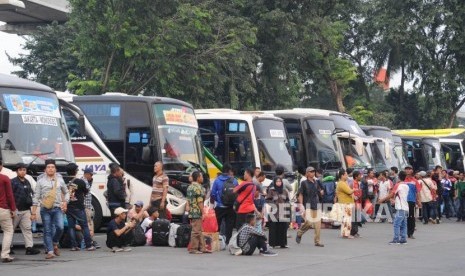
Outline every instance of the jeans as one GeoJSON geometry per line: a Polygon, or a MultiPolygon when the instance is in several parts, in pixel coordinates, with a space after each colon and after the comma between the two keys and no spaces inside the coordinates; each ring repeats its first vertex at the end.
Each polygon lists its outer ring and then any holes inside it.
{"type": "Polygon", "coordinates": [[[444,214],[446,217],[447,218],[451,218],[449,217],[453,216],[453,210],[452,201],[449,195],[445,196],[443,196],[444,208],[444,214]]]}
{"type": "Polygon", "coordinates": [[[393,241],[396,242],[405,242],[407,237],[407,221],[408,211],[402,210],[396,210],[396,214],[394,218],[393,226],[394,232],[394,236],[393,241]]]}
{"type": "Polygon", "coordinates": [[[67,210],[68,229],[68,233],[70,238],[72,247],[80,247],[80,243],[79,246],[76,239],[76,230],[74,226],[79,225],[83,234],[86,248],[90,248],[92,245],[92,241],[86,215],[85,210],[76,209],[72,208],[67,210]]]}
{"type": "Polygon", "coordinates": [[[48,253],[53,253],[53,247],[58,244],[61,237],[63,233],[64,227],[63,213],[60,207],[55,207],[51,209],[47,209],[42,207],[40,211],[41,216],[43,224],[44,232],[44,246],[48,253]]]}
{"type": "Polygon", "coordinates": [[[422,202],[422,219],[424,223],[428,223],[428,222],[431,217],[430,212],[431,214],[431,207],[430,202],[422,202]]]}
{"type": "Polygon", "coordinates": [[[433,201],[429,202],[429,217],[434,220],[438,219],[437,218],[437,203],[436,201],[433,201]]]}
{"type": "Polygon", "coordinates": [[[459,200],[460,202],[460,206],[459,211],[457,215],[457,219],[461,219],[465,221],[465,198],[461,198],[460,196],[459,200]]]}

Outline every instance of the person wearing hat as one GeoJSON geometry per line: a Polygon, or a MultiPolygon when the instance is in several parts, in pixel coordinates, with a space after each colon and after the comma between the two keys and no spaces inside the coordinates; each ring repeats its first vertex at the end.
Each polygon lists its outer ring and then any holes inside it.
{"type": "Polygon", "coordinates": [[[39,206],[44,229],[44,244],[47,253],[46,258],[47,260],[52,259],[56,256],[60,256],[60,252],[58,248],[58,244],[64,229],[63,212],[66,212],[70,195],[67,187],[62,177],[58,177],[57,173],[55,160],[51,159],[47,159],[45,162],[45,173],[43,177],[38,178],[34,193],[31,220],[36,220],[36,213],[39,206]],[[51,206],[46,205],[51,204],[51,206]]]}
{"type": "Polygon", "coordinates": [[[13,222],[13,228],[15,229],[19,226],[23,235],[25,243],[26,251],[26,255],[35,255],[40,253],[40,250],[33,247],[33,238],[31,226],[32,225],[31,218],[31,212],[33,192],[30,182],[25,178],[27,170],[27,165],[23,163],[18,163],[15,169],[17,176],[12,179],[11,182],[13,193],[14,194],[17,212],[13,222]]]}
{"type": "Polygon", "coordinates": [[[89,192],[86,186],[86,183],[81,179],[75,178],[78,171],[78,165],[74,163],[67,164],[67,175],[73,178],[69,183],[68,187],[70,195],[70,198],[66,214],[67,214],[68,226],[68,232],[71,242],[72,251],[80,251],[80,244],[78,244],[76,237],[76,228],[79,224],[79,227],[82,231],[87,252],[88,251],[94,251],[95,247],[92,245],[92,241],[89,229],[85,212],[84,198],[89,192]]]}
{"type": "Polygon", "coordinates": [[[144,205],[143,201],[139,200],[137,201],[136,201],[131,209],[128,213],[128,217],[130,220],[134,220],[138,223],[142,222],[145,218],[149,216],[149,215],[144,207],[144,205]]]}
{"type": "Polygon", "coordinates": [[[296,238],[296,241],[299,245],[303,234],[310,229],[313,224],[315,234],[314,241],[314,245],[318,247],[324,247],[324,245],[320,242],[321,214],[319,214],[319,209],[320,199],[324,194],[323,190],[320,183],[315,178],[316,169],[310,166],[306,170],[306,179],[301,185],[299,189],[299,193],[298,200],[300,206],[300,210],[305,210],[304,218],[305,222],[298,231],[296,238]]]}
{"type": "Polygon", "coordinates": [[[423,224],[428,224],[429,221],[436,225],[435,207],[434,209],[433,204],[435,200],[432,196],[436,194],[437,187],[436,185],[427,174],[425,171],[419,171],[419,181],[421,185],[420,196],[422,204],[422,214],[423,224]]]}
{"type": "Polygon", "coordinates": [[[93,210],[92,203],[92,195],[91,190],[93,182],[93,176],[94,172],[92,167],[88,167],[83,170],[83,175],[81,179],[85,182],[88,193],[85,195],[84,200],[84,204],[86,217],[88,224],[89,229],[92,240],[92,244],[96,249],[100,248],[100,247],[97,242],[93,240],[94,234],[94,225],[92,215],[93,213],[92,208],[93,210]]]}
{"type": "Polygon", "coordinates": [[[126,222],[127,214],[128,210],[121,207],[117,207],[114,211],[115,218],[108,223],[107,228],[107,236],[106,245],[114,252],[127,252],[132,250],[128,246],[133,240],[133,230],[137,224],[134,221],[126,222]]]}

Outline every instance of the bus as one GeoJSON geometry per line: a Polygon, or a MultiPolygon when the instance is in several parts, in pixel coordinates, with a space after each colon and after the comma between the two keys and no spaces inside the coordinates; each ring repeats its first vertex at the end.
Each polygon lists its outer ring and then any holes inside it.
{"type": "Polygon", "coordinates": [[[97,134],[125,171],[140,181],[150,186],[152,185],[153,167],[155,162],[161,161],[165,172],[168,176],[170,186],[185,195],[189,184],[189,174],[194,170],[202,170],[205,174],[204,185],[207,190],[209,186],[209,177],[206,170],[206,164],[201,145],[200,134],[192,105],[185,102],[171,98],[159,97],[132,96],[121,93],[106,93],[98,96],[73,96],[69,101],[74,105],[80,108],[95,129],[97,134]]]}
{"type": "Polygon", "coordinates": [[[317,169],[321,169],[335,175],[342,166],[338,151],[337,135],[334,135],[335,126],[333,120],[328,116],[311,114],[307,114],[300,111],[290,110],[280,110],[276,111],[267,111],[278,117],[283,119],[288,134],[290,147],[294,161],[297,167],[299,172],[304,173],[306,167],[311,166],[317,169]]]}
{"type": "Polygon", "coordinates": [[[442,149],[438,138],[434,137],[428,137],[406,136],[402,134],[402,131],[395,130],[396,134],[401,134],[401,138],[405,146],[406,150],[406,156],[409,162],[415,170],[433,170],[437,164],[444,168],[448,168],[447,167],[444,153],[442,149]]]}
{"type": "MultiPolygon", "coordinates": [[[[368,137],[353,118],[347,114],[329,110],[306,108],[294,108],[292,112],[299,112],[304,114],[326,116],[332,119],[335,128],[332,134],[336,136],[338,145],[339,157],[342,162],[342,167],[346,169],[348,168],[359,169],[375,168],[378,170],[388,169],[381,152],[373,151],[373,145],[377,138],[373,137],[368,137]],[[375,162],[375,160],[381,160],[381,162],[375,162]]],[[[386,149],[389,149],[389,145],[384,141],[386,149]]]]}
{"type": "MultiPolygon", "coordinates": [[[[262,112],[250,112],[227,109],[204,109],[195,111],[199,126],[203,144],[221,164],[230,163],[237,176],[242,176],[245,168],[250,167],[260,167],[269,179],[275,176],[274,170],[278,164],[282,165],[285,169],[287,178],[293,182],[295,174],[286,131],[283,120],[270,114],[266,114],[262,112]]],[[[215,166],[209,163],[209,171],[212,178],[216,178],[220,170],[215,166]]]]}
{"type": "Polygon", "coordinates": [[[407,165],[409,165],[408,161],[406,157],[406,153],[407,151],[405,145],[402,140],[401,136],[396,133],[392,131],[391,130],[394,146],[394,150],[395,154],[399,159],[398,158],[399,163],[398,168],[399,170],[403,170],[407,165]]]}
{"type": "Polygon", "coordinates": [[[408,163],[405,157],[401,140],[397,140],[397,145],[394,141],[393,133],[389,128],[380,126],[360,126],[366,134],[370,136],[379,137],[380,139],[377,139],[374,144],[374,149],[378,152],[378,156],[380,156],[385,160],[379,160],[387,164],[388,168],[393,167],[402,168],[403,170],[408,163]],[[386,142],[381,140],[382,139],[386,140],[390,146],[391,152],[386,152],[385,145],[386,142]]]}
{"type": "MultiPolygon", "coordinates": [[[[61,174],[67,182],[66,166],[70,163],[75,161],[70,139],[66,124],[60,109],[57,96],[51,88],[31,81],[8,75],[0,74],[0,152],[4,168],[14,169],[17,163],[22,162],[28,165],[28,174],[35,178],[44,172],[46,159],[53,158],[56,162],[57,172],[61,174]]],[[[8,177],[16,177],[14,173],[8,177]]],[[[31,184],[35,187],[35,182],[31,184]]]]}
{"type": "MultiPolygon", "coordinates": [[[[104,193],[106,189],[107,179],[109,172],[108,164],[113,163],[120,163],[107,147],[82,111],[70,102],[74,95],[69,93],[60,92],[56,92],[60,100],[60,104],[66,121],[71,138],[72,146],[77,164],[82,170],[78,173],[77,177],[81,177],[84,169],[90,168],[94,171],[92,190],[91,188],[93,213],[94,228],[99,229],[104,223],[110,219],[110,211],[106,203],[106,199],[104,193]]],[[[128,202],[132,204],[141,199],[145,204],[149,204],[151,192],[152,188],[130,174],[126,172],[124,176],[128,185],[129,197],[128,202]]],[[[184,212],[186,200],[181,192],[169,186],[169,192],[167,196],[167,209],[175,216],[181,216],[184,212]]]]}
{"type": "Polygon", "coordinates": [[[445,161],[447,168],[459,171],[464,171],[465,169],[463,160],[465,151],[465,129],[461,128],[452,128],[450,129],[430,129],[420,130],[416,129],[406,130],[400,130],[403,134],[412,136],[421,137],[434,137],[438,138],[441,145],[441,148],[444,153],[445,161]]]}

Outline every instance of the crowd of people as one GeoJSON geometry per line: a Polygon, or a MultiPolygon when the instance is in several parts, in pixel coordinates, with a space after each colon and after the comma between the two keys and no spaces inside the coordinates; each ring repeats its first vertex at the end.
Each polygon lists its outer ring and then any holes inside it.
{"type": "MultiPolygon", "coordinates": [[[[414,239],[415,222],[420,210],[423,224],[440,224],[443,216],[447,218],[456,217],[458,221],[465,221],[465,176],[463,172],[448,171],[438,166],[432,171],[415,171],[408,165],[400,172],[395,166],[388,171],[376,172],[369,168],[366,173],[356,170],[338,170],[336,177],[309,166],[294,188],[285,177],[283,168],[277,165],[276,176],[269,185],[265,185],[265,175],[260,168],[246,168],[239,184],[230,165],[224,163],[222,171],[207,192],[203,186],[203,173],[195,170],[190,176],[190,184],[187,190],[186,216],[190,225],[190,244],[187,251],[192,254],[212,253],[205,245],[203,221],[209,205],[213,208],[217,227],[233,255],[252,255],[258,249],[262,256],[275,256],[274,248],[288,249],[289,227],[298,228],[295,241],[299,245],[305,233],[314,228],[314,246],[325,247],[321,240],[322,215],[327,211],[340,212],[340,236],[344,239],[360,238],[359,227],[366,222],[389,222],[393,224],[393,239],[388,244],[406,244],[408,238],[414,239]]],[[[55,161],[50,159],[45,161],[45,173],[39,176],[34,191],[26,176],[27,165],[21,163],[17,164],[15,177],[11,179],[0,172],[0,225],[4,233],[1,256],[3,262],[13,262],[11,246],[15,227],[19,226],[25,239],[26,254],[33,255],[41,253],[33,244],[31,223],[36,220],[39,211],[42,219],[45,254],[47,260],[60,256],[59,242],[63,237],[65,218],[67,222],[67,233],[72,251],[86,250],[93,251],[100,246],[93,240],[92,208],[91,203],[92,169],[86,169],[82,178],[75,178],[79,168],[75,163],[68,164],[67,173],[72,179],[68,183],[57,173],[55,161]]],[[[123,177],[124,171],[116,164],[110,164],[106,195],[112,219],[107,226],[107,236],[106,245],[114,252],[129,252],[136,237],[138,227],[144,236],[158,220],[171,220],[172,216],[167,208],[167,198],[169,178],[163,171],[163,164],[157,161],[154,165],[154,174],[150,202],[144,206],[144,201],[138,201],[129,209],[127,205],[127,185],[123,177]]]]}

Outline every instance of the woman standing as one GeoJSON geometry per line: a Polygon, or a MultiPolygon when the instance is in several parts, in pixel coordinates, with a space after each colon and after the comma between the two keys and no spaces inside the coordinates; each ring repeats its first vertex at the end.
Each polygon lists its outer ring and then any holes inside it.
{"type": "Polygon", "coordinates": [[[355,237],[351,235],[352,225],[352,216],[354,201],[353,195],[354,191],[350,188],[347,182],[348,176],[347,172],[343,169],[338,171],[338,176],[339,182],[338,180],[336,191],[338,203],[342,205],[344,210],[341,228],[341,234],[342,238],[352,239],[355,237]]]}
{"type": "Polygon", "coordinates": [[[283,214],[279,212],[290,208],[289,201],[289,195],[287,190],[283,186],[283,179],[277,176],[268,190],[266,198],[267,203],[272,205],[272,210],[276,210],[276,212],[269,215],[268,221],[269,227],[269,238],[268,242],[271,247],[279,246],[282,248],[288,248],[287,243],[287,231],[290,221],[289,217],[285,217],[286,213],[283,214]],[[281,205],[286,204],[283,206],[281,205]]]}

